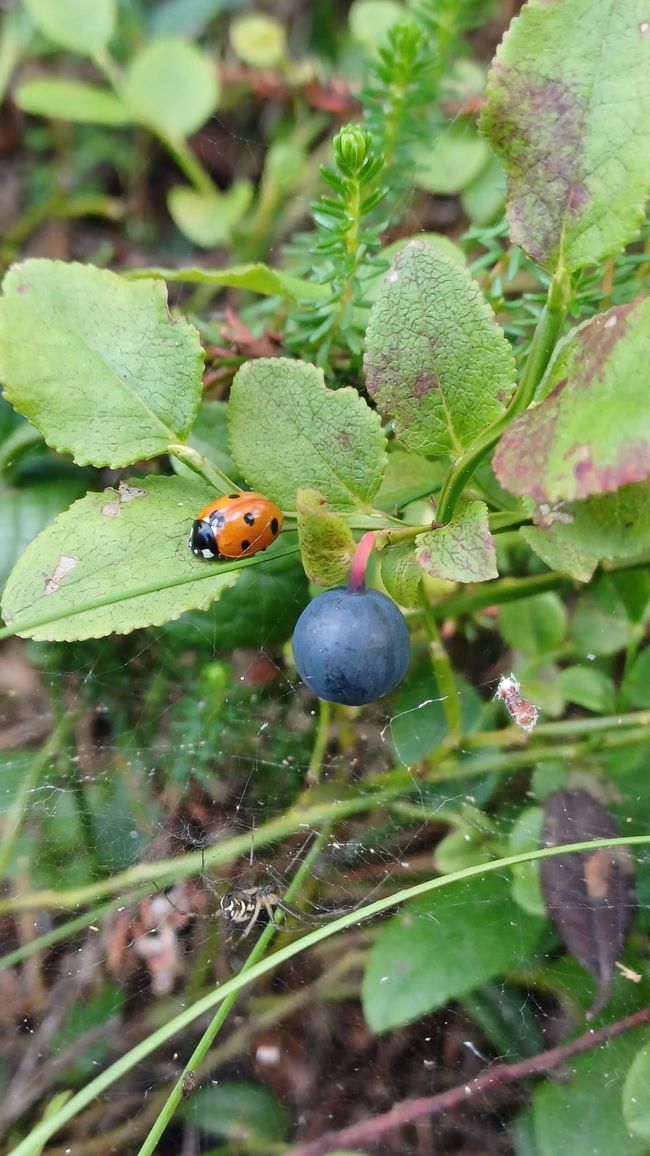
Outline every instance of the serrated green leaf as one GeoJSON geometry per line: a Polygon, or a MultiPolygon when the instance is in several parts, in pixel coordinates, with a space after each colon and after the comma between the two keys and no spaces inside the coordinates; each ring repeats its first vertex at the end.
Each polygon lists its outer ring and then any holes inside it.
{"type": "Polygon", "coordinates": [[[488,525],[488,508],[482,501],[472,501],[449,523],[416,537],[416,559],[423,572],[434,577],[457,582],[472,582],[485,581],[498,577],[495,546],[488,525]]]}
{"type": "Polygon", "coordinates": [[[570,1060],[571,1079],[567,1082],[546,1081],[536,1089],[533,1102],[535,1133],[541,1156],[556,1156],[564,1152],[579,1156],[648,1156],[647,1140],[632,1135],[623,1117],[622,1106],[622,1091],[627,1072],[641,1043],[648,1039],[648,1028],[610,1039],[602,1046],[570,1060]]]}
{"type": "Polygon", "coordinates": [[[193,243],[205,248],[212,248],[218,245],[230,243],[233,229],[242,220],[252,201],[254,189],[248,181],[238,180],[229,189],[223,192],[215,188],[213,193],[203,193],[184,186],[178,186],[170,190],[167,200],[169,212],[176,225],[193,243]]]}
{"type": "Polygon", "coordinates": [[[44,481],[16,488],[0,487],[0,587],[2,586],[20,554],[44,528],[51,521],[84,492],[86,486],[74,480],[59,479],[51,481],[44,481]]]}
{"type": "Polygon", "coordinates": [[[331,296],[331,291],[328,287],[273,269],[261,262],[227,267],[218,270],[199,268],[176,269],[172,268],[154,267],[132,270],[125,274],[129,279],[155,278],[166,282],[193,283],[236,288],[259,294],[277,296],[293,301],[305,301],[315,299],[326,299],[331,296]]]}
{"type": "Polygon", "coordinates": [[[622,1105],[625,1124],[631,1133],[650,1141],[650,1101],[648,1097],[648,1088],[650,1084],[650,1044],[645,1044],[635,1055],[627,1073],[624,1084],[622,1105]]]}
{"type": "Polygon", "coordinates": [[[363,981],[362,994],[364,1014],[373,1031],[381,1032],[414,1020],[515,967],[520,967],[535,943],[542,923],[516,907],[510,896],[509,880],[495,875],[487,875],[459,884],[453,884],[435,894],[410,903],[381,929],[372,948],[363,981]]]}
{"type": "Polygon", "coordinates": [[[416,560],[413,543],[387,548],[381,554],[381,577],[386,590],[392,598],[402,606],[413,608],[419,604],[419,594],[421,586],[422,572],[416,560]]]}
{"type": "Polygon", "coordinates": [[[26,81],[13,94],[16,103],[21,110],[29,114],[61,119],[74,122],[113,126],[128,124],[132,119],[130,112],[122,102],[109,90],[85,83],[55,78],[26,81]]]}
{"type": "Polygon", "coordinates": [[[132,284],[107,271],[90,266],[43,260],[28,260],[11,268],[4,280],[4,295],[0,300],[0,370],[7,399],[39,429],[47,442],[61,453],[71,453],[77,463],[116,468],[166,452],[169,445],[186,439],[201,397],[203,353],[197,331],[185,321],[172,319],[167,308],[166,287],[158,282],[132,284]]]}
{"type": "Polygon", "coordinates": [[[151,41],[130,63],[120,94],[132,111],[134,118],[149,126],[162,137],[181,139],[198,130],[215,110],[219,97],[219,88],[215,63],[202,51],[194,45],[172,38],[151,41]]]}
{"type": "Polygon", "coordinates": [[[553,5],[536,0],[525,6],[507,31],[489,78],[486,103],[481,124],[508,171],[508,214],[511,236],[532,258],[553,269],[561,262],[569,271],[585,267],[621,250],[637,232],[642,219],[650,177],[650,38],[647,34],[648,9],[644,0],[557,0],[553,5]]]}
{"type": "Polygon", "coordinates": [[[618,306],[578,327],[560,348],[545,379],[541,402],[515,420],[502,437],[492,463],[499,482],[512,493],[529,495],[539,502],[570,501],[617,490],[624,485],[644,481],[650,473],[650,412],[646,403],[650,386],[650,299],[637,299],[629,304],[618,306]]]}
{"type": "Polygon", "coordinates": [[[91,55],[106,47],[114,29],[116,13],[115,0],[25,0],[25,5],[34,23],[39,30],[56,43],[72,51],[85,55],[91,55]]]}
{"type": "Polygon", "coordinates": [[[250,485],[273,498],[284,509],[294,509],[296,491],[302,487],[320,490],[333,508],[348,508],[369,503],[379,487],[386,459],[385,439],[378,416],[352,388],[331,390],[325,386],[322,370],[308,364],[283,358],[263,358],[243,364],[232,383],[229,406],[230,440],[233,458],[250,485]]]}
{"type": "MultiPolygon", "coordinates": [[[[572,539],[579,548],[590,552],[600,560],[629,561],[644,555],[650,548],[650,483],[623,486],[614,493],[595,496],[584,502],[571,505],[568,509],[574,521],[565,530],[571,532],[572,539]]],[[[562,531],[564,527],[558,526],[558,530],[562,531]]]]}
{"type": "Polygon", "coordinates": [[[426,243],[412,242],[398,254],[372,308],[366,338],[365,368],[368,388],[383,416],[394,418],[396,435],[410,449],[421,454],[452,452],[455,456],[503,412],[513,389],[515,373],[513,353],[491,310],[467,270],[426,243]]]}
{"type": "Polygon", "coordinates": [[[555,525],[545,529],[534,526],[525,526],[520,529],[519,533],[538,557],[551,569],[561,574],[565,574],[581,582],[588,582],[593,575],[597,565],[597,559],[589,556],[571,541],[571,535],[564,535],[562,526],[555,525]]]}
{"type": "Polygon", "coordinates": [[[296,493],[296,505],[298,517],[298,533],[303,566],[310,581],[323,587],[333,587],[344,583],[348,575],[356,544],[350,528],[342,518],[329,510],[327,499],[316,490],[301,488],[296,493]]]}
{"type": "Polygon", "coordinates": [[[204,609],[237,580],[242,563],[203,563],[192,555],[186,542],[196,512],[212,496],[206,485],[177,478],[153,476],[136,480],[119,489],[87,494],[46,529],[26,550],[9,577],[2,600],[3,619],[20,635],[42,640],[75,640],[115,633],[128,633],[137,628],[166,623],[189,609],[204,609]]]}

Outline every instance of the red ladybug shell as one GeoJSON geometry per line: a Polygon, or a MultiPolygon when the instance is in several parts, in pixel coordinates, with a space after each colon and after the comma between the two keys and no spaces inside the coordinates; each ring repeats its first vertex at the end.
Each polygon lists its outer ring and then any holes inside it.
{"type": "Polygon", "coordinates": [[[190,546],[196,555],[204,558],[233,559],[248,557],[269,547],[280,532],[283,520],[281,511],[270,499],[257,492],[243,492],[222,497],[210,503],[199,512],[195,521],[190,539],[190,546]]]}

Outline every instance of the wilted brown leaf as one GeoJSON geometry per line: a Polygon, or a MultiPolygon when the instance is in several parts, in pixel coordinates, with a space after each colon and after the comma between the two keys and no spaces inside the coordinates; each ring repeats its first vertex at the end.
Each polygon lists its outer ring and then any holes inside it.
{"type": "MultiPolygon", "coordinates": [[[[541,862],[541,885],[546,908],[568,950],[598,981],[598,995],[587,1017],[594,1017],[605,1005],[616,964],[623,950],[637,905],[633,860],[626,848],[616,847],[556,856],[541,862]]],[[[544,848],[577,842],[614,837],[619,834],[614,819],[596,798],[585,790],[562,790],[550,795],[546,803],[542,840],[544,848]]]]}

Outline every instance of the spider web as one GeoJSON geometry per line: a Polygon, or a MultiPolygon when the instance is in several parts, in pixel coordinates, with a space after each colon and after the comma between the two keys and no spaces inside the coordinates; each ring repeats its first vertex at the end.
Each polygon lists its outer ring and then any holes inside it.
{"type": "MultiPolygon", "coordinates": [[[[220,902],[229,891],[270,886],[280,898],[321,832],[321,825],[299,817],[282,838],[268,839],[267,825],[316,797],[327,807],[399,778],[400,790],[336,821],[285,920],[281,943],[376,898],[464,862],[463,845],[474,846],[481,861],[510,850],[515,819],[531,794],[546,789],[559,768],[531,760],[532,778],[483,771],[479,747],[462,749],[438,777],[425,772],[426,755],[437,748],[445,701],[438,693],[427,660],[417,652],[407,682],[392,698],[355,712],[333,710],[320,768],[311,766],[319,706],[296,678],[288,657],[278,646],[219,654],[209,625],[190,615],[186,624],[76,646],[7,642],[0,665],[4,721],[1,788],[7,900],[39,893],[45,902],[3,917],[3,953],[25,953],[0,975],[5,997],[5,1092],[0,1117],[5,1130],[26,1119],[45,1095],[92,1077],[125,1049],[161,1020],[239,971],[269,912],[263,905],[247,939],[220,914],[220,902]],[[77,929],[32,953],[30,945],[84,911],[90,914],[77,929]],[[210,857],[234,839],[242,841],[240,853],[214,867],[210,857]],[[144,864],[148,881],[139,894],[128,872],[144,864]],[[124,877],[125,887],[103,891],[97,883],[124,877]],[[69,896],[93,894],[98,898],[74,904],[69,896]]],[[[247,1124],[256,1136],[277,1134],[303,1141],[405,1099],[472,1079],[495,1061],[509,1063],[562,1038],[566,1027],[559,992],[571,992],[576,1024],[586,975],[545,931],[555,990],[537,982],[546,951],[532,955],[522,928],[533,885],[523,878],[511,930],[517,967],[394,1031],[375,1035],[366,1023],[358,1000],[362,976],[383,921],[363,923],[285,966],[242,997],[159,1151],[216,1151],[247,1124]]],[[[413,1134],[387,1132],[374,1147],[379,1152],[520,1151],[532,1121],[522,1090],[417,1126],[413,1134]]],[[[121,1151],[136,1152],[171,1082],[182,1072],[204,1020],[100,1096],[98,1130],[121,1151]]],[[[503,704],[493,702],[498,683],[491,639],[473,651],[458,693],[463,715],[480,730],[509,723],[503,704]]],[[[413,910],[412,919],[433,928],[440,941],[457,911],[470,926],[477,919],[476,896],[452,887],[442,916],[435,902],[413,910]]],[[[626,975],[615,981],[606,1021],[638,1007],[639,956],[633,951],[626,975]]],[[[632,764],[619,779],[618,823],[633,824],[639,777],[632,764]]],[[[609,1044],[609,1084],[617,1096],[634,1051],[627,1040],[609,1044]]],[[[66,1151],[92,1151],[82,1115],[66,1151]]],[[[592,1142],[595,1123],[583,1122],[585,1141],[592,1142]]],[[[514,876],[502,870],[498,880],[511,889],[514,876]]]]}

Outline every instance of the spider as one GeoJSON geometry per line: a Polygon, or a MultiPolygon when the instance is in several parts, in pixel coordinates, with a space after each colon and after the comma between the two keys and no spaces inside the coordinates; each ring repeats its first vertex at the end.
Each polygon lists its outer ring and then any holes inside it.
{"type": "Polygon", "coordinates": [[[255,924],[262,910],[266,912],[270,923],[276,926],[274,911],[280,909],[296,915],[282,901],[278,895],[273,884],[269,884],[246,889],[234,889],[226,893],[220,901],[220,908],[222,913],[232,925],[247,924],[241,939],[246,938],[255,924]]]}

